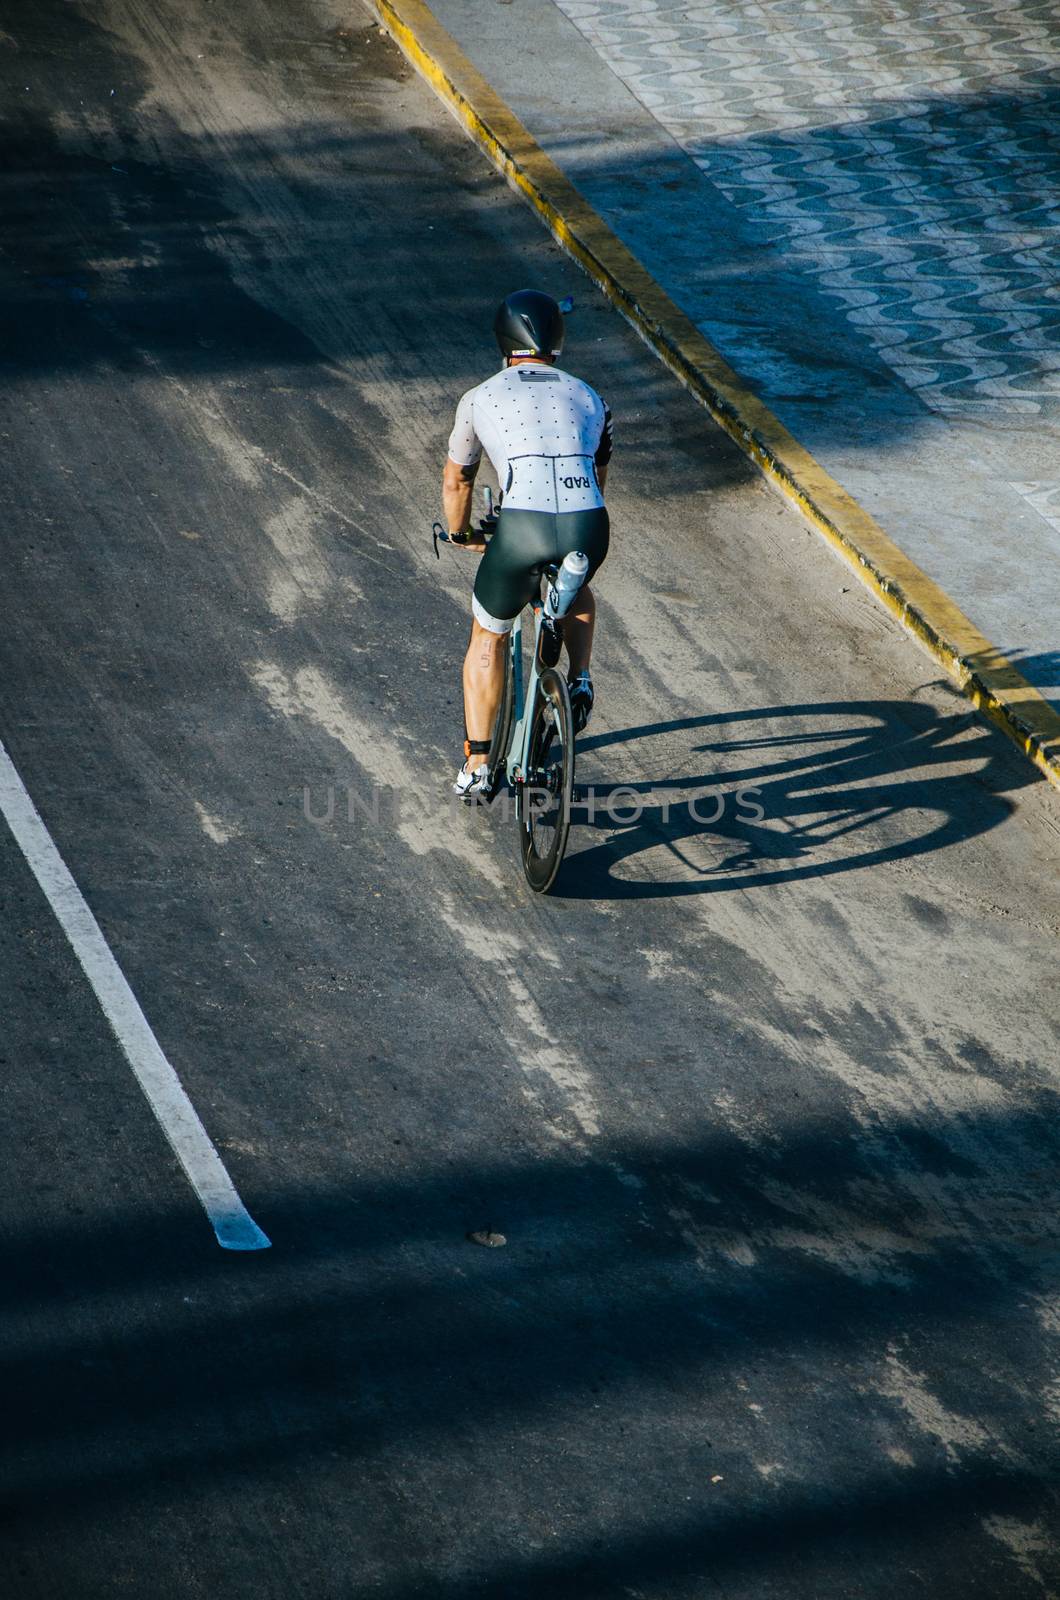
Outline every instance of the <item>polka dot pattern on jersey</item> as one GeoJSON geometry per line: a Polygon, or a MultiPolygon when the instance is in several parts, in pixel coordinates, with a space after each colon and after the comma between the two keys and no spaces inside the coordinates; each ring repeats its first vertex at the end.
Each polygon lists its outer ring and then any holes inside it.
{"type": "Polygon", "coordinates": [[[567,513],[603,505],[596,473],[596,458],[606,438],[604,461],[610,448],[610,415],[599,396],[586,383],[559,369],[533,364],[507,368],[461,397],[448,454],[461,466],[479,461],[483,447],[494,467],[507,507],[567,513]]]}

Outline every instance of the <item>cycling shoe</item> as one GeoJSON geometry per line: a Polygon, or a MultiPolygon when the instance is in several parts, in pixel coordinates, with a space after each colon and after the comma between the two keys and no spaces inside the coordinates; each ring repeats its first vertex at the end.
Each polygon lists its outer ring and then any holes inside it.
{"type": "Polygon", "coordinates": [[[584,671],[568,681],[574,730],[576,735],[582,732],[590,720],[594,703],[594,690],[589,671],[584,671]]]}

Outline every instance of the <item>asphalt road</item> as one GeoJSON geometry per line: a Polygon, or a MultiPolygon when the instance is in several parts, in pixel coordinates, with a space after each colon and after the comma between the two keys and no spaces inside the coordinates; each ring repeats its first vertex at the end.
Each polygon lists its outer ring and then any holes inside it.
{"type": "Polygon", "coordinates": [[[274,1243],[261,1254],[221,1252],[22,854],[0,833],[3,1280],[0,1593],[15,1600],[564,1597],[1021,1600],[1059,1592],[1060,1129],[1056,1085],[1057,796],[945,684],[593,293],[352,3],[11,0],[2,17],[3,326],[1,736],[250,1210],[274,1243]],[[567,359],[614,407],[613,552],[600,579],[599,707],[580,765],[598,812],[580,817],[557,894],[536,900],[521,885],[513,825],[446,805],[461,736],[457,673],[468,627],[469,558],[428,548],[449,419],[458,393],[492,369],[491,307],[504,290],[532,282],[577,297],[567,359]],[[503,1232],[503,1249],[468,1242],[476,1228],[503,1232]]]}

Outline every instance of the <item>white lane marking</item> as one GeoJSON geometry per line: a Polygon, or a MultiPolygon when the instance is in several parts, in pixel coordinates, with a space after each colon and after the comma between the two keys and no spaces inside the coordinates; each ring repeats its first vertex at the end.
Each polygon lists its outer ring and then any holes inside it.
{"type": "Polygon", "coordinates": [[[163,1053],[96,920],[59,853],[4,746],[0,742],[0,809],[28,864],[63,929],[158,1122],[206,1212],[221,1247],[232,1250],[268,1249],[270,1241],[249,1215],[174,1070],[163,1053]]]}

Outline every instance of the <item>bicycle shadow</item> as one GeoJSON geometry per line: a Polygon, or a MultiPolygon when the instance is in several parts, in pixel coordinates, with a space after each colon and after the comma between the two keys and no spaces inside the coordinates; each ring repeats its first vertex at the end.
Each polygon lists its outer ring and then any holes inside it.
{"type": "Polygon", "coordinates": [[[1015,807],[1007,794],[1035,778],[969,707],[947,715],[914,701],[836,701],[716,713],[634,727],[581,740],[579,755],[708,728],[722,737],[689,747],[687,755],[713,755],[713,765],[694,774],[615,783],[579,783],[582,800],[572,810],[571,851],[554,893],[573,899],[657,898],[718,892],[824,877],[938,850],[988,831],[1005,820],[1015,807]]]}

